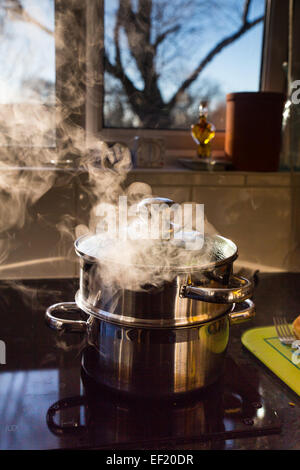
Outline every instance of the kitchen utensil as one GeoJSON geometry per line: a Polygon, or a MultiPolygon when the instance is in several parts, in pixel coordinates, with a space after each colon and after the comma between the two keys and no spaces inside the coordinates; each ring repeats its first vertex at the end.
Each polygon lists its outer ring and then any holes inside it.
{"type": "Polygon", "coordinates": [[[228,311],[228,304],[242,302],[251,296],[253,291],[253,284],[246,279],[232,274],[232,265],[237,256],[237,247],[233,242],[218,235],[211,237],[207,237],[203,249],[195,253],[193,266],[150,266],[155,277],[157,271],[168,278],[158,286],[146,285],[143,289],[132,290],[109,284],[106,280],[110,274],[110,269],[119,269],[122,273],[134,268],[143,277],[144,270],[150,267],[139,263],[132,266],[110,264],[108,259],[104,263],[105,251],[102,260],[88,254],[91,246],[97,245],[97,235],[80,237],[75,243],[75,250],[80,259],[80,286],[75,298],[77,305],[84,311],[99,318],[118,322],[129,325],[159,327],[187,326],[199,322],[211,320],[228,311]],[[202,254],[208,245],[210,252],[209,257],[211,261],[201,265],[202,254]]]}
{"type": "Polygon", "coordinates": [[[273,321],[278,338],[283,344],[288,344],[288,345],[292,344],[295,340],[296,338],[289,327],[285,317],[281,316],[276,316],[278,317],[273,317],[273,321]]]}
{"type": "Polygon", "coordinates": [[[278,316],[273,318],[274,325],[278,336],[278,339],[284,344],[291,345],[294,343],[295,347],[298,347],[300,350],[300,346],[294,341],[297,341],[297,338],[292,331],[285,317],[283,316],[278,316]]]}
{"type": "Polygon", "coordinates": [[[229,332],[230,326],[252,318],[254,314],[254,304],[251,300],[238,304],[238,308],[235,312],[231,305],[227,307],[227,311],[217,319],[191,325],[187,327],[160,328],[147,326],[141,327],[100,319],[91,314],[85,323],[83,320],[73,320],[60,318],[67,313],[78,309],[76,303],[60,303],[47,308],[46,319],[49,325],[57,330],[76,331],[86,331],[87,345],[83,352],[82,359],[83,369],[97,382],[110,388],[122,392],[151,397],[177,395],[198,390],[216,381],[222,373],[229,339],[229,332]],[[59,319],[54,315],[59,313],[59,319]]]}
{"type": "MultiPolygon", "coordinates": [[[[183,254],[185,263],[180,263],[171,256],[165,265],[158,266],[162,256],[157,256],[155,264],[147,252],[148,246],[144,240],[136,240],[133,245],[126,244],[125,249],[134,249],[138,256],[124,260],[126,253],[124,249],[120,258],[118,242],[114,240],[101,240],[98,235],[87,235],[75,241],[75,250],[80,259],[80,285],[75,297],[75,303],[64,303],[53,305],[46,310],[46,322],[57,330],[85,330],[88,346],[84,351],[82,361],[84,370],[98,382],[118,391],[151,396],[176,395],[198,390],[216,381],[222,373],[229,337],[229,326],[252,318],[255,312],[254,303],[249,299],[253,291],[252,283],[246,279],[232,274],[233,262],[237,256],[237,246],[231,241],[218,235],[205,238],[200,250],[189,250],[185,233],[180,245],[173,246],[171,240],[158,239],[150,243],[150,255],[154,249],[161,253],[167,252],[183,254]],[[61,318],[78,307],[89,317],[78,321],[61,318]],[[134,289],[128,281],[132,271],[139,283],[134,289]],[[140,282],[146,271],[148,280],[146,284],[140,282]]],[[[140,202],[144,208],[156,201],[161,203],[161,199],[151,199],[140,202]]],[[[164,199],[164,207],[168,210],[172,201],[164,199]]],[[[174,223],[172,231],[178,230],[174,223]]]]}

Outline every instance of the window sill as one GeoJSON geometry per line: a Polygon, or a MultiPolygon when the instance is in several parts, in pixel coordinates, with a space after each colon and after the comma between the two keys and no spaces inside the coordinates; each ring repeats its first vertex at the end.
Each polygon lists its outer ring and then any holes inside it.
{"type": "Polygon", "coordinates": [[[151,185],[160,186],[160,185],[175,186],[228,186],[264,187],[281,187],[300,186],[300,173],[293,174],[284,172],[250,172],[228,171],[195,171],[183,168],[177,165],[171,166],[160,168],[136,168],[131,170],[127,178],[127,182],[142,181],[151,185]]]}
{"type": "MultiPolygon", "coordinates": [[[[300,187],[300,172],[258,172],[224,171],[196,171],[184,167],[175,162],[160,168],[133,168],[128,174],[126,184],[138,181],[144,182],[152,186],[174,186],[178,187],[193,186],[201,186],[205,187],[209,186],[238,187],[300,187]]],[[[24,171],[27,172],[50,172],[62,175],[66,174],[70,176],[85,173],[82,169],[67,166],[63,167],[50,165],[46,166],[26,167],[11,166],[13,167],[0,167],[0,172],[24,171]]]]}
{"type": "MultiPolygon", "coordinates": [[[[134,138],[138,136],[139,137],[154,139],[158,138],[164,140],[166,152],[166,163],[168,164],[178,158],[183,157],[191,157],[195,155],[196,144],[194,142],[191,136],[190,130],[165,130],[143,129],[112,129],[103,129],[98,135],[99,139],[108,142],[122,142],[127,145],[132,151],[134,144],[134,138]]],[[[215,137],[212,142],[212,147],[214,151],[220,152],[224,152],[225,132],[223,131],[217,131],[215,137]]]]}

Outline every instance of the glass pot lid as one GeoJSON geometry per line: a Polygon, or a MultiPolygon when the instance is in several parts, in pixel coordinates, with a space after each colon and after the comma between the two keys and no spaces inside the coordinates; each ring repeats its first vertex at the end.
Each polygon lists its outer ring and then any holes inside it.
{"type": "Polygon", "coordinates": [[[169,240],[132,240],[108,239],[99,234],[88,234],[78,238],[75,242],[75,249],[77,254],[90,262],[107,263],[115,263],[126,266],[132,266],[177,271],[212,269],[217,266],[228,263],[232,263],[238,257],[238,252],[237,247],[234,242],[219,235],[206,236],[202,240],[200,249],[189,249],[190,243],[194,243],[197,236],[196,232],[189,232],[184,234],[183,239],[173,241],[169,240]]]}

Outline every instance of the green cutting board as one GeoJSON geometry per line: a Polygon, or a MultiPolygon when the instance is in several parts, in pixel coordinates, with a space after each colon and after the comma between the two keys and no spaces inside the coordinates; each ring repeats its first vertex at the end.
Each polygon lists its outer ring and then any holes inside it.
{"type": "Polygon", "coordinates": [[[244,346],[252,353],[287,385],[296,393],[300,396],[300,354],[296,356],[296,350],[287,345],[283,345],[278,339],[276,334],[275,327],[272,326],[268,327],[261,327],[248,330],[243,334],[241,339],[244,346]]]}

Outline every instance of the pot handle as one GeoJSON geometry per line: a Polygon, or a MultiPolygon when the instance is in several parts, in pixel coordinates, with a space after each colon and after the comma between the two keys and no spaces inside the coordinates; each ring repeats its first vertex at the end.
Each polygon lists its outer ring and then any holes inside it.
{"type": "Polygon", "coordinates": [[[68,314],[75,311],[77,312],[82,312],[77,306],[76,302],[65,302],[61,303],[57,303],[47,308],[45,316],[46,323],[52,328],[59,331],[72,332],[84,332],[87,326],[87,322],[83,320],[75,320],[60,318],[52,314],[54,312],[59,312],[68,314]]]}
{"type": "Polygon", "coordinates": [[[55,415],[60,411],[73,408],[78,407],[86,406],[86,400],[84,396],[79,395],[77,396],[68,398],[60,400],[52,405],[47,412],[46,419],[48,427],[53,434],[60,436],[67,434],[77,434],[82,433],[87,431],[87,426],[81,425],[77,423],[67,424],[60,425],[55,422],[55,415]]]}
{"type": "Polygon", "coordinates": [[[250,281],[245,278],[239,276],[233,275],[230,279],[230,287],[212,287],[192,286],[188,285],[182,286],[181,291],[181,297],[213,303],[224,304],[230,304],[240,302],[242,302],[246,299],[252,296],[253,292],[253,285],[250,281]]]}
{"type": "Polygon", "coordinates": [[[245,300],[245,301],[234,306],[234,309],[228,314],[229,316],[230,324],[234,325],[242,323],[251,319],[255,317],[255,305],[253,301],[249,299],[245,300]]]}

